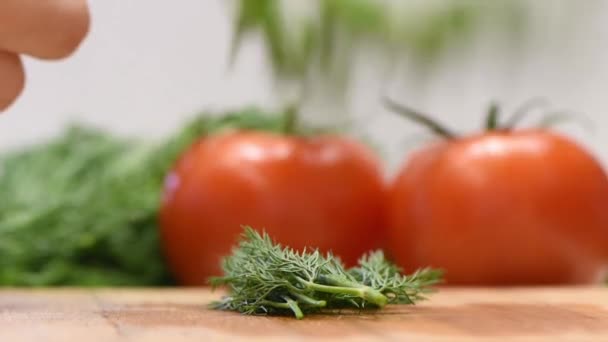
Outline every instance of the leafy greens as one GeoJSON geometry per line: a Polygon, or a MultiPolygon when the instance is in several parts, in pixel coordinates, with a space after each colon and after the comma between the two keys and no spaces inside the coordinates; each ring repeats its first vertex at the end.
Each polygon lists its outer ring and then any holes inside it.
{"type": "Polygon", "coordinates": [[[136,286],[173,284],[173,280],[164,262],[160,248],[156,216],[164,177],[178,155],[197,138],[224,129],[248,128],[275,131],[283,127],[283,116],[271,116],[253,108],[220,116],[203,115],[196,118],[173,136],[159,144],[113,136],[105,132],[79,125],[72,126],[61,136],[51,141],[0,156],[0,286],[136,286]]]}

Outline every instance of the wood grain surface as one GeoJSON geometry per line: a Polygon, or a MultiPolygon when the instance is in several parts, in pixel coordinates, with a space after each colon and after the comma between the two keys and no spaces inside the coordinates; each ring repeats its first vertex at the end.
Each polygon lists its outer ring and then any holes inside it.
{"type": "Polygon", "coordinates": [[[430,300],[415,306],[391,306],[387,309],[373,312],[345,312],[333,315],[309,315],[303,321],[282,317],[248,317],[235,313],[214,311],[206,308],[206,304],[222,295],[205,289],[46,289],[29,290],[9,289],[0,290],[0,342],[35,341],[306,341],[330,341],[347,339],[353,341],[393,340],[398,341],[608,341],[608,289],[596,287],[573,288],[532,288],[496,289],[446,288],[433,295],[430,300]]]}

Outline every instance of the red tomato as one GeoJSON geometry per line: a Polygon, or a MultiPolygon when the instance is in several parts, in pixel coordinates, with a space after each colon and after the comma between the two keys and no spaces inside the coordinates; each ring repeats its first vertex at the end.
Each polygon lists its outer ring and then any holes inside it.
{"type": "Polygon", "coordinates": [[[426,266],[440,267],[445,270],[447,284],[504,285],[532,284],[585,283],[597,281],[601,273],[606,269],[608,252],[608,180],[599,163],[583,149],[564,137],[545,131],[495,132],[466,138],[444,141],[425,148],[413,156],[395,180],[390,194],[389,215],[389,239],[393,256],[407,271],[426,266]]]}
{"type": "Polygon", "coordinates": [[[352,264],[365,252],[380,245],[384,223],[385,185],[377,160],[365,147],[343,137],[321,136],[311,138],[286,136],[257,132],[238,132],[204,138],[184,154],[167,178],[165,196],[161,211],[162,238],[169,262],[179,281],[187,285],[205,284],[207,276],[220,275],[220,257],[229,254],[245,224],[267,232],[277,241],[299,250],[309,246],[325,251],[332,251],[347,264],[352,264]]]}

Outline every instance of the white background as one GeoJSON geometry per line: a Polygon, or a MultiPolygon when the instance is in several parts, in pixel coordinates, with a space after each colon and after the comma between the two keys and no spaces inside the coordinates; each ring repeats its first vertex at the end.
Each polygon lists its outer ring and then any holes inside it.
{"type": "MultiPolygon", "coordinates": [[[[67,60],[56,62],[26,61],[28,86],[16,104],[0,116],[0,151],[43,139],[57,133],[70,121],[84,121],[119,133],[158,137],[168,134],[197,112],[204,109],[227,109],[249,104],[274,105],[276,100],[260,45],[253,42],[242,53],[234,70],[228,72],[226,64],[231,31],[230,11],[225,0],[94,0],[90,2],[93,21],[90,34],[77,53],[67,60]]],[[[574,109],[595,121],[595,131],[592,136],[574,124],[565,125],[563,131],[591,149],[605,164],[608,159],[608,0],[540,0],[534,2],[536,21],[526,48],[514,55],[504,53],[492,39],[480,41],[458,58],[445,57],[424,89],[406,79],[390,91],[408,104],[432,113],[455,128],[474,131],[481,123],[480,117],[490,100],[498,99],[511,108],[531,97],[544,96],[558,107],[574,109]],[[572,27],[571,21],[579,17],[585,18],[572,27]]],[[[357,83],[352,111],[358,118],[374,116],[374,121],[362,126],[382,147],[391,165],[403,159],[411,146],[403,141],[416,129],[383,111],[377,99],[386,82],[373,73],[362,72],[363,80],[357,83]]]]}

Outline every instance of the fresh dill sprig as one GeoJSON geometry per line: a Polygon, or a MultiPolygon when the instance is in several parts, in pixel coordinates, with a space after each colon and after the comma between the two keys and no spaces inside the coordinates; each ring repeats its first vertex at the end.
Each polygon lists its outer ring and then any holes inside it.
{"type": "Polygon", "coordinates": [[[370,253],[362,257],[359,261],[359,266],[347,270],[357,281],[380,291],[389,298],[389,303],[400,304],[412,304],[417,301],[425,299],[424,294],[433,291],[432,286],[441,282],[444,273],[440,270],[429,268],[420,269],[410,275],[403,275],[401,268],[387,260],[381,250],[370,253]]]}
{"type": "Polygon", "coordinates": [[[260,234],[250,227],[245,227],[242,239],[231,255],[225,258],[223,262],[224,276],[212,278],[211,282],[214,287],[224,285],[229,287],[229,295],[211,305],[216,309],[237,311],[246,314],[275,314],[279,315],[292,314],[299,319],[303,318],[304,314],[339,308],[382,308],[388,303],[411,304],[424,298],[423,294],[429,292],[429,287],[441,281],[441,272],[427,268],[408,276],[401,274],[399,268],[387,261],[381,251],[374,252],[362,257],[357,268],[346,269],[338,258],[331,254],[323,255],[317,250],[298,252],[274,242],[266,233],[260,234]]]}

